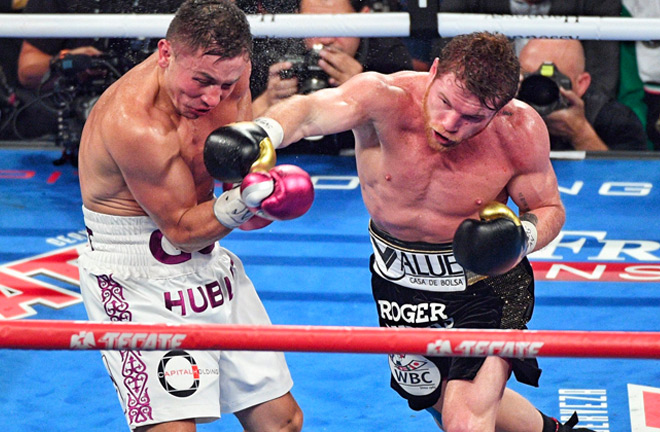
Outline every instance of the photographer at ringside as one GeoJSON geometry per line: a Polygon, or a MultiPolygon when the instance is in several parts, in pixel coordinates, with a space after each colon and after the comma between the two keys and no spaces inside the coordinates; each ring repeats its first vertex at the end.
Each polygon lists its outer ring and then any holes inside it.
{"type": "MultiPolygon", "coordinates": [[[[14,131],[18,139],[53,138],[57,141],[62,138],[63,129],[82,129],[85,114],[79,111],[91,109],[88,105],[122,74],[145,58],[154,50],[157,40],[144,39],[96,38],[28,38],[23,40],[18,59],[18,77],[20,86],[17,90],[22,102],[14,120],[14,131]],[[83,107],[73,107],[83,92],[87,100],[83,107]]],[[[62,0],[30,0],[23,13],[44,14],[147,13],[173,13],[182,0],[123,0],[108,2],[89,0],[66,1],[62,0]]],[[[66,131],[65,141],[74,141],[77,146],[79,130],[66,131]]]]}
{"type": "Polygon", "coordinates": [[[575,150],[596,151],[619,150],[646,150],[646,135],[641,121],[629,107],[609,97],[598,88],[591,88],[591,75],[585,71],[585,59],[581,41],[565,39],[531,39],[519,53],[522,76],[517,98],[528,103],[541,114],[549,130],[552,150],[575,150]]]}
{"type": "MultiPolygon", "coordinates": [[[[266,44],[260,45],[255,41],[251,89],[253,97],[253,109],[255,118],[276,103],[297,93],[310,93],[325,87],[337,87],[353,76],[365,71],[388,73],[404,70],[412,70],[412,57],[400,38],[317,37],[311,37],[303,40],[289,39],[281,41],[271,40],[266,44]]],[[[383,12],[393,11],[396,5],[396,1],[378,0],[300,0],[298,12],[302,14],[333,14],[383,12]]],[[[338,154],[343,151],[352,151],[354,147],[354,139],[351,131],[318,138],[323,140],[322,144],[311,140],[303,140],[288,147],[282,153],[307,153],[338,154]]],[[[281,10],[267,10],[271,13],[282,13],[281,10]]]]}

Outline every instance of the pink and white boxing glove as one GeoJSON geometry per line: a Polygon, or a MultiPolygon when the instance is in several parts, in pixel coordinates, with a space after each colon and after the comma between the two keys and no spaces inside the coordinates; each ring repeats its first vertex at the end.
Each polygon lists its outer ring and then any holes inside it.
{"type": "Polygon", "coordinates": [[[255,215],[248,209],[240,195],[240,183],[225,183],[222,184],[224,192],[216,202],[214,209],[217,219],[224,225],[230,228],[238,228],[242,230],[247,231],[259,229],[271,224],[273,220],[266,219],[255,215]]]}
{"type": "Polygon", "coordinates": [[[301,216],[308,211],[314,200],[314,189],[309,173],[294,165],[278,165],[267,172],[254,172],[247,175],[241,184],[241,197],[251,212],[260,217],[270,220],[290,220],[301,216]]]}

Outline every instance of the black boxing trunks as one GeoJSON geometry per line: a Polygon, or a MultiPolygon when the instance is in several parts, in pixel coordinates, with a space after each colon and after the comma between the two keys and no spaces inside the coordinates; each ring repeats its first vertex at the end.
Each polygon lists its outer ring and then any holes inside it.
{"type": "MultiPolygon", "coordinates": [[[[369,261],[372,274],[372,290],[381,327],[442,328],[507,329],[525,329],[533,311],[534,301],[534,280],[531,266],[526,258],[512,270],[500,276],[488,277],[467,273],[457,264],[453,255],[451,244],[409,243],[393,238],[370,222],[369,230],[374,253],[369,261]]],[[[442,381],[456,379],[473,380],[486,358],[441,357],[401,354],[393,354],[388,357],[391,374],[391,387],[407,400],[411,409],[420,410],[433,406],[440,397],[442,381]]],[[[511,366],[517,380],[528,385],[537,386],[541,371],[535,359],[511,359],[511,366]]]]}

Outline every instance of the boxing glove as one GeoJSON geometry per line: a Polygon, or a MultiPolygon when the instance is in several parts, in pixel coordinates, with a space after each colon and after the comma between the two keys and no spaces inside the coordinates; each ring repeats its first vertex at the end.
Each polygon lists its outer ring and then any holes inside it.
{"type": "Polygon", "coordinates": [[[205,166],[210,175],[221,182],[239,182],[250,172],[262,171],[266,172],[275,166],[276,161],[275,148],[281,144],[283,135],[282,127],[276,121],[266,118],[259,118],[252,122],[236,122],[221,127],[213,131],[206,139],[203,153],[205,166]]]}
{"type": "MultiPolygon", "coordinates": [[[[237,226],[227,219],[229,216],[225,214],[228,210],[230,215],[234,208],[240,208],[239,213],[244,209],[241,206],[247,207],[239,194],[233,193],[230,199],[234,201],[221,202],[215,201],[219,208],[214,208],[216,216],[220,221],[220,218],[225,219],[223,225],[233,228],[238,228],[245,231],[257,230],[269,225],[274,221],[254,215],[251,211],[242,218],[237,218],[236,222],[241,224],[237,226]],[[227,204],[231,202],[233,204],[227,204]]],[[[223,183],[223,191],[227,192],[233,189],[236,189],[240,191],[240,183],[223,183]]]]}
{"type": "Polygon", "coordinates": [[[307,212],[311,206],[314,198],[314,191],[312,182],[309,174],[299,167],[292,165],[280,165],[267,172],[254,172],[247,175],[241,184],[241,197],[251,212],[261,217],[271,220],[288,220],[296,218],[307,212]]]}
{"type": "Polygon", "coordinates": [[[465,269],[481,275],[496,276],[507,272],[520,262],[527,253],[533,251],[536,243],[536,228],[530,221],[520,221],[513,211],[506,206],[498,202],[493,202],[486,205],[480,213],[480,220],[467,219],[461,223],[455,233],[453,240],[453,251],[457,262],[465,269]]]}
{"type": "Polygon", "coordinates": [[[232,229],[236,228],[247,222],[253,217],[253,212],[252,214],[241,197],[240,186],[235,187],[225,191],[215,200],[213,208],[214,213],[219,222],[226,227],[232,229]]]}

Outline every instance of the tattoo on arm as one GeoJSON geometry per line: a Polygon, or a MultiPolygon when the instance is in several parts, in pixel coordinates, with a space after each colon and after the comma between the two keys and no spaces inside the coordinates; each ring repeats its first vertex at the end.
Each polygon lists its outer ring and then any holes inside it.
{"type": "Polygon", "coordinates": [[[531,223],[536,226],[538,222],[538,217],[534,214],[529,212],[530,208],[523,194],[519,192],[518,197],[520,202],[519,209],[521,213],[523,213],[520,217],[521,221],[525,220],[531,223]]]}
{"type": "Polygon", "coordinates": [[[518,198],[521,204],[519,207],[520,211],[524,213],[530,210],[530,208],[523,194],[521,193],[519,193],[518,198]]]}
{"type": "Polygon", "coordinates": [[[525,220],[532,223],[535,227],[537,225],[538,221],[538,219],[536,215],[532,213],[524,213],[524,214],[520,216],[520,220],[523,221],[525,220]]]}

